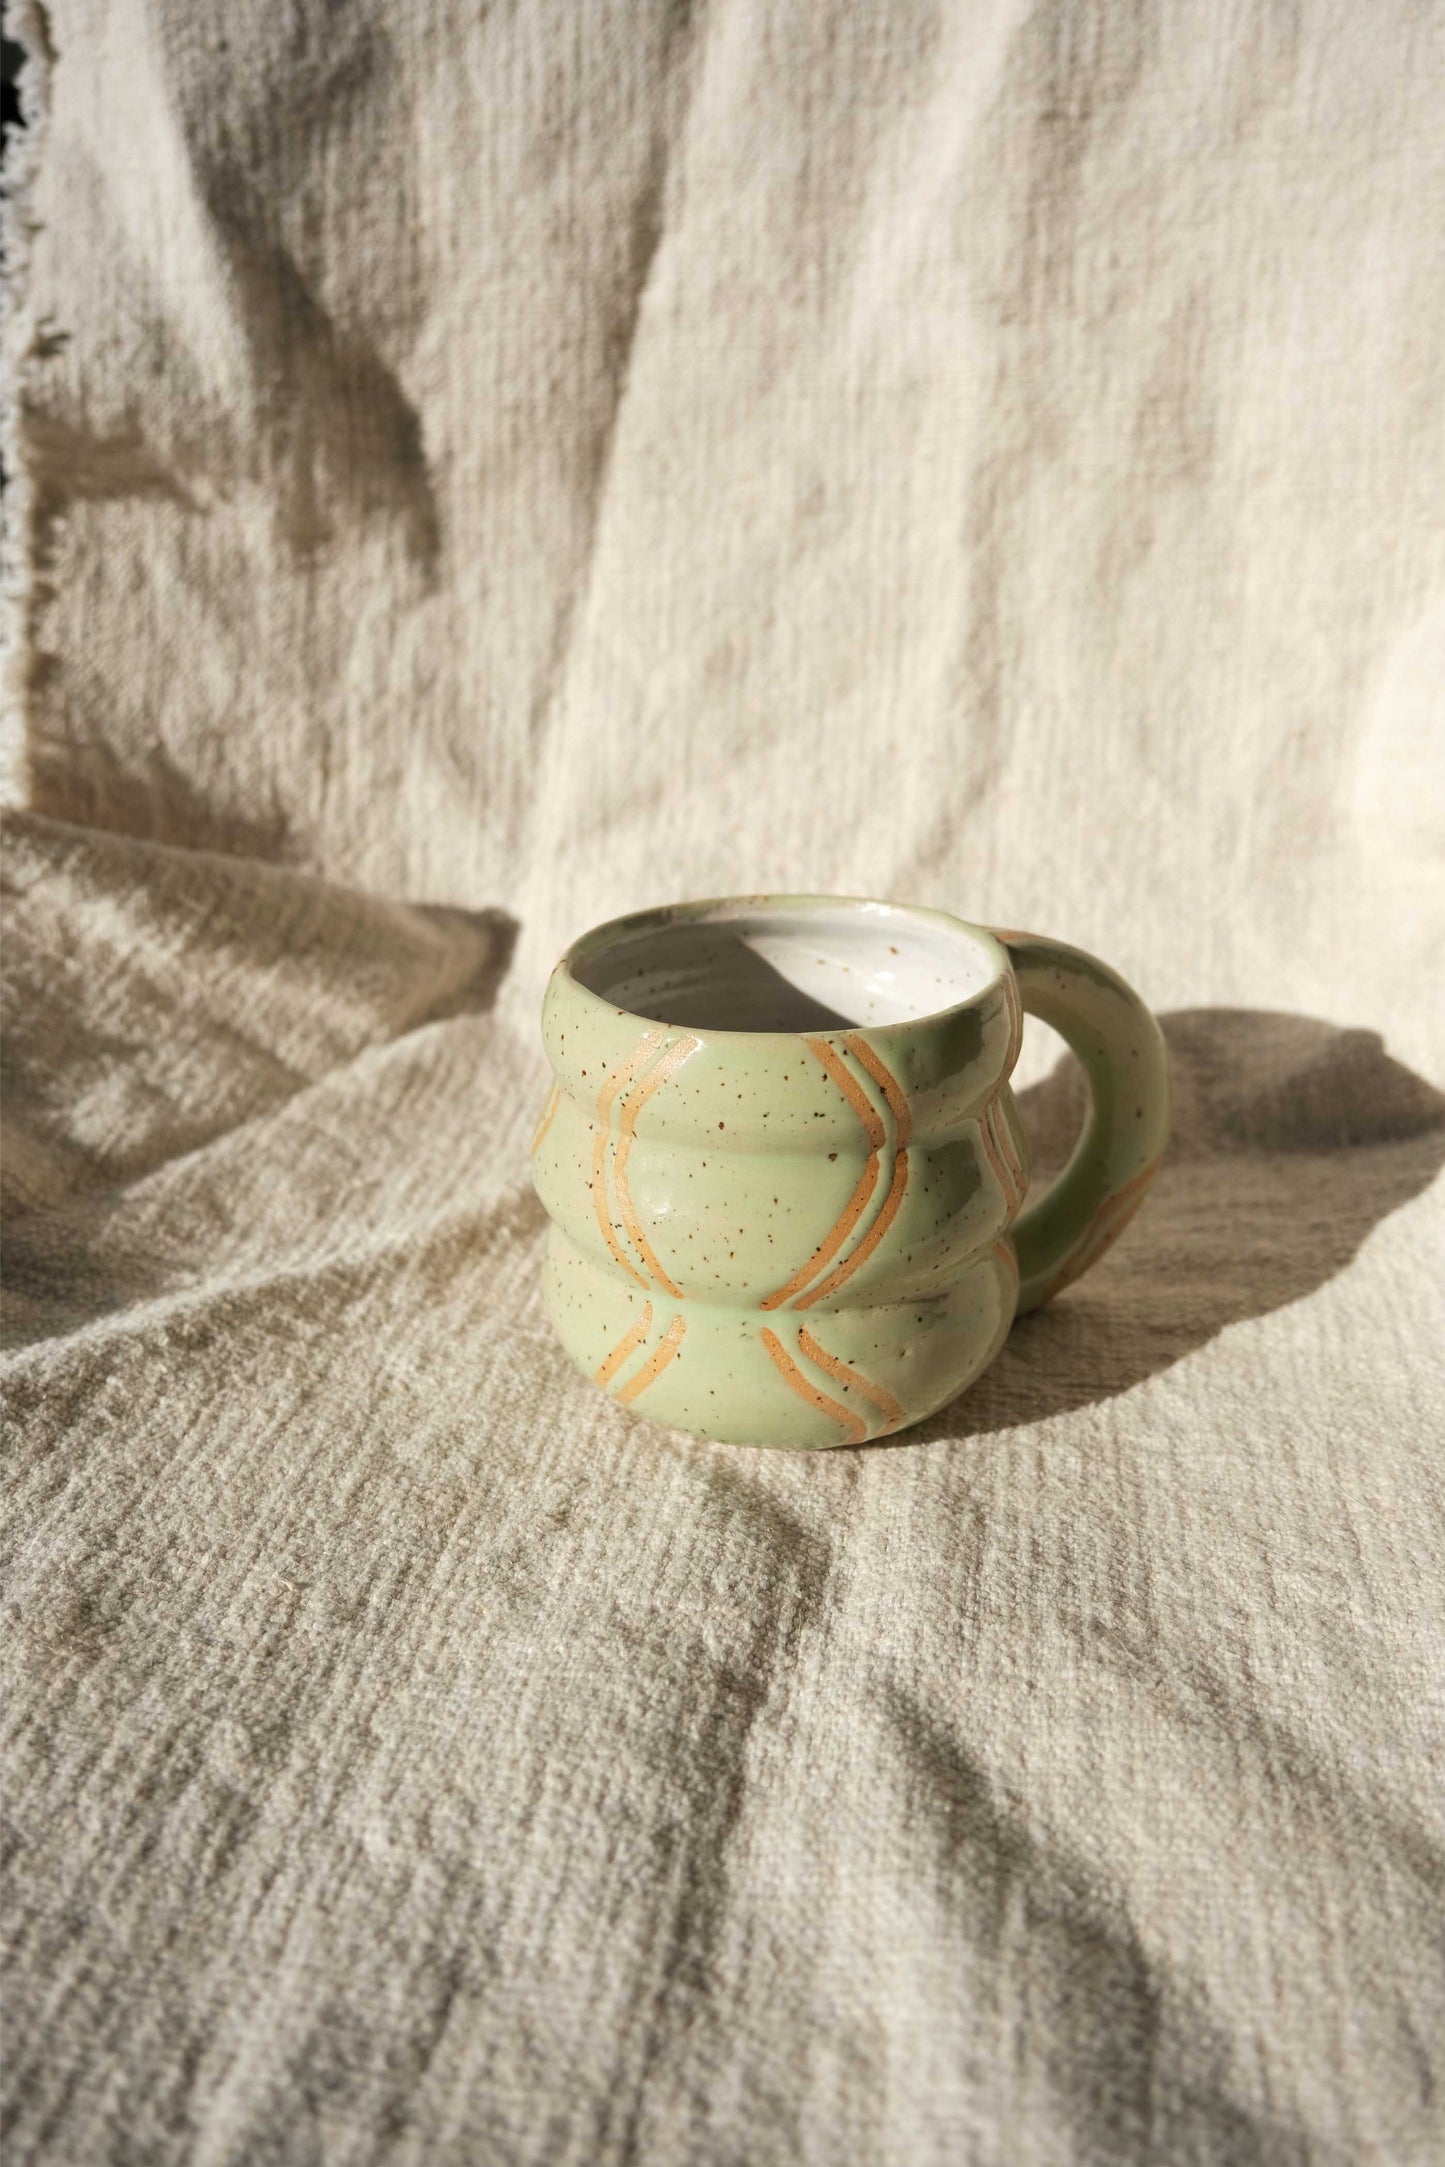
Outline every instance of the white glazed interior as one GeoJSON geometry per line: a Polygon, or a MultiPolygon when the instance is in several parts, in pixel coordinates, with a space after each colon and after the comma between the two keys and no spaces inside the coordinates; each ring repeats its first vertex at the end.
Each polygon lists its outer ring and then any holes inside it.
{"type": "Polygon", "coordinates": [[[961,1004],[983,991],[997,974],[997,961],[964,927],[904,908],[870,903],[787,904],[743,901],[719,902],[698,915],[622,931],[573,959],[572,974],[584,986],[622,1009],[672,1025],[702,1030],[794,1032],[901,1023],[961,1004]]]}

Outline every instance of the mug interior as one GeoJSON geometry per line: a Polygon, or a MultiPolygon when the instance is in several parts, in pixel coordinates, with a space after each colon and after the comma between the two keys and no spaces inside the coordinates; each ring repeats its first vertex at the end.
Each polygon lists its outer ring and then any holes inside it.
{"type": "Polygon", "coordinates": [[[669,1025],[707,1031],[793,1033],[908,1022],[963,1004],[983,992],[998,974],[998,958],[958,922],[898,905],[822,900],[816,903],[744,899],[709,903],[683,916],[660,912],[655,920],[628,921],[583,939],[569,962],[576,981],[619,1008],[669,1025]]]}

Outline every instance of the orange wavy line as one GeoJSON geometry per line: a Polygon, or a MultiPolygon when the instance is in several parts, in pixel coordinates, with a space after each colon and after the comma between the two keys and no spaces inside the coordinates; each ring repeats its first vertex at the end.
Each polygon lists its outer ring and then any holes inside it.
{"type": "Polygon", "coordinates": [[[561,1087],[559,1082],[554,1081],[552,1085],[529,1147],[529,1156],[535,1154],[548,1129],[560,1103],[561,1087]]]}
{"type": "Polygon", "coordinates": [[[597,1220],[607,1246],[614,1259],[637,1284],[646,1289],[649,1282],[622,1250],[612,1223],[606,1195],[605,1162],[607,1135],[604,1130],[597,1136],[594,1145],[591,1186],[597,1220]]]}
{"type": "Polygon", "coordinates": [[[1118,1190],[1112,1192],[1097,1208],[1091,1224],[1099,1228],[1120,1227],[1139,1206],[1148,1187],[1157,1174],[1160,1162],[1157,1158],[1150,1162],[1118,1190]]]}
{"type": "Polygon", "coordinates": [[[1003,1263],[1013,1282],[1016,1290],[1019,1284],[1020,1272],[1017,1257],[1012,1241],[1004,1237],[993,1243],[993,1254],[1003,1263]]]}
{"type": "Polygon", "coordinates": [[[606,1387],[616,1371],[646,1338],[651,1329],[653,1313],[650,1301],[645,1304],[642,1318],[631,1327],[624,1337],[600,1365],[595,1373],[594,1381],[600,1386],[606,1387]]]}
{"type": "Polygon", "coordinates": [[[874,1048],[859,1033],[846,1033],[844,1043],[883,1091],[897,1126],[896,1145],[901,1150],[912,1138],[912,1114],[905,1094],[874,1048]]]}
{"type": "Polygon", "coordinates": [[[885,1136],[884,1124],[859,1084],[825,1040],[809,1037],[805,1041],[830,1077],[844,1093],[863,1126],[871,1148],[863,1173],[839,1216],[808,1260],[780,1287],[762,1301],[760,1307],[767,1312],[777,1308],[799,1291],[828,1263],[852,1231],[876,1185],[879,1163],[879,1151],[885,1136]]]}
{"type": "Polygon", "coordinates": [[[675,1298],[682,1299],[682,1291],[662,1267],[638,1219],[626,1180],[626,1166],[634,1136],[637,1118],[650,1096],[698,1049],[702,1041],[688,1034],[671,1045],[623,1102],[620,1123],[620,1138],[615,1155],[613,1171],[624,1227],[654,1278],[675,1298]]]}
{"type": "Polygon", "coordinates": [[[996,1110],[995,1133],[997,1143],[1010,1168],[1021,1200],[1026,1188],[1023,1160],[1016,1143],[1001,1089],[994,1102],[996,1110]]]}
{"type": "Polygon", "coordinates": [[[1159,1170],[1160,1160],[1156,1157],[1126,1184],[1100,1202],[1081,1238],[1057,1270],[1056,1279],[1061,1286],[1078,1277],[1100,1259],[1124,1231],[1142,1202],[1144,1194],[1159,1170]]]}
{"type": "Polygon", "coordinates": [[[823,1347],[804,1325],[799,1330],[799,1346],[806,1355],[842,1384],[851,1386],[878,1408],[890,1428],[903,1420],[903,1408],[888,1389],[875,1383],[823,1347]]]}
{"type": "Polygon", "coordinates": [[[598,1133],[594,1142],[591,1185],[596,1217],[608,1249],[621,1268],[642,1287],[647,1288],[647,1280],[626,1255],[616,1237],[606,1191],[606,1153],[609,1136],[611,1106],[616,1097],[666,1040],[666,1029],[660,1026],[649,1031],[623,1063],[609,1072],[599,1089],[597,1107],[598,1133]]]}
{"type": "Polygon", "coordinates": [[[860,1443],[867,1437],[867,1426],[862,1417],[820,1391],[810,1383],[789,1356],[775,1333],[769,1327],[763,1327],[761,1336],[768,1353],[789,1387],[803,1399],[820,1411],[842,1422],[848,1433],[846,1442],[860,1443]]]}
{"type": "Polygon", "coordinates": [[[1056,1274],[1056,1291],[1080,1278],[1106,1253],[1132,1216],[1132,1212],[1125,1212],[1118,1222],[1101,1228],[1092,1226],[1083,1245],[1068,1255],[1056,1274]]]}
{"type": "Polygon", "coordinates": [[[996,1148],[1008,1170],[1014,1194],[1014,1209],[1022,1203],[1024,1194],[1022,1162],[1015,1148],[1009,1129],[1003,1102],[1003,1095],[1001,1091],[994,1099],[990,1112],[991,1128],[996,1148]]]}
{"type": "Polygon", "coordinates": [[[638,1073],[665,1042],[667,1034],[665,1026],[656,1026],[647,1032],[625,1061],[611,1069],[604,1079],[598,1093],[598,1119],[605,1127],[608,1123],[612,1104],[618,1094],[638,1073]]]}
{"type": "Polygon", "coordinates": [[[822,1038],[808,1037],[806,1043],[848,1099],[864,1127],[871,1149],[878,1150],[885,1140],[884,1125],[871,1102],[831,1046],[822,1038]]]}
{"type": "Polygon", "coordinates": [[[690,1034],[686,1034],[671,1045],[646,1076],[630,1093],[623,1105],[621,1116],[621,1133],[629,1137],[635,1128],[637,1119],[648,1098],[698,1050],[701,1041],[690,1034]]]}
{"type": "Polygon", "coordinates": [[[620,1404],[629,1405],[651,1385],[677,1352],[686,1330],[686,1320],[680,1315],[675,1318],[651,1357],[626,1385],[615,1396],[620,1404]]]}
{"type": "Polygon", "coordinates": [[[909,1163],[906,1151],[900,1150],[896,1156],[890,1189],[877,1217],[857,1248],[817,1287],[802,1297],[796,1306],[801,1309],[811,1306],[843,1284],[864,1264],[883,1238],[898,1210],[907,1184],[909,1163]]]}
{"type": "Polygon", "coordinates": [[[992,1105],[978,1121],[980,1147],[1000,1189],[1007,1210],[1011,1216],[1017,1204],[1017,1197],[1006,1167],[1003,1163],[990,1121],[992,1105]]]}
{"type": "Polygon", "coordinates": [[[1016,1197],[1015,1189],[1007,1159],[1002,1148],[996,1125],[997,1099],[988,1104],[982,1117],[982,1129],[987,1139],[990,1163],[998,1175],[1003,1187],[1008,1210],[1012,1214],[1016,1197]]]}
{"type": "Polygon", "coordinates": [[[1020,989],[1011,969],[1005,980],[1005,1001],[1009,1019],[1010,1034],[1005,1063],[1005,1077],[1011,1074],[1021,1051],[1024,1020],[1020,989]]]}
{"type": "Polygon", "coordinates": [[[823,1266],[827,1264],[852,1230],[875,1187],[879,1165],[879,1154],[875,1151],[869,1155],[863,1172],[843,1212],[813,1254],[784,1285],[763,1300],[759,1307],[766,1311],[775,1309],[806,1285],[823,1266]]]}

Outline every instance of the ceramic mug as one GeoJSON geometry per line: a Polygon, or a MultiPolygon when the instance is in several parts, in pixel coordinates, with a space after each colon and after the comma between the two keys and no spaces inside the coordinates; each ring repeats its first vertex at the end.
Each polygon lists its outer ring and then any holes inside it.
{"type": "Polygon", "coordinates": [[[1158,1165],[1167,1130],[1167,1059],[1158,1025],[1133,991],[1105,965],[1061,942],[964,923],[938,910],[851,898],[756,896],[684,903],[619,918],[582,935],[553,969],[543,1004],[543,1037],[555,1078],[532,1143],[534,1183],[552,1221],[544,1274],[548,1309],[567,1353],[605,1392],[654,1419],[718,1442],[811,1448],[868,1442],[924,1418],[967,1386],[997,1353],[1015,1316],[1042,1303],[1100,1258],[1135,1212],[1158,1165]],[[1026,1011],[1056,1028],[1081,1059],[1091,1092],[1090,1116],[1067,1168],[1025,1209],[1030,1149],[1010,1087],[1026,1011]]]}

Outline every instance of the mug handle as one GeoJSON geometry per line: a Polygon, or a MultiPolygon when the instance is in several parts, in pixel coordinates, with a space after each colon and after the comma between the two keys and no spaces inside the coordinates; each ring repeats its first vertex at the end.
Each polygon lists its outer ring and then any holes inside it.
{"type": "Polygon", "coordinates": [[[1168,1133],[1168,1067],[1164,1038],[1151,1012],[1117,974],[1081,949],[1027,933],[996,931],[1016,975],[1023,1009],[1057,1030],[1081,1062],[1089,1085],[1090,1108],[1083,1132],[1063,1172],[1023,1212],[1010,1231],[1019,1266],[1018,1315],[1038,1307],[1096,1263],[1131,1220],[1156,1172],[1168,1133]]]}

